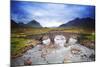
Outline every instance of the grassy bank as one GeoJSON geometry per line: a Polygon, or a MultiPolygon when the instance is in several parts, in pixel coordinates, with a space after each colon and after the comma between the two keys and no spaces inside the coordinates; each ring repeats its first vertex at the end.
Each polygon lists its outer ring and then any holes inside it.
{"type": "MultiPolygon", "coordinates": [[[[61,31],[65,32],[78,33],[80,34],[80,43],[83,44],[87,44],[87,42],[90,43],[88,42],[95,41],[95,34],[88,31],[86,31],[82,29],[74,28],[76,29],[72,28],[14,28],[16,29],[12,29],[11,34],[11,52],[12,56],[19,55],[24,51],[22,49],[27,47],[31,45],[35,46],[37,44],[41,42],[36,39],[37,38],[39,37],[37,36],[41,36],[43,34],[47,33],[51,31],[61,31]],[[31,36],[33,37],[30,37],[31,36]]],[[[94,46],[91,47],[94,48],[94,46]]]]}

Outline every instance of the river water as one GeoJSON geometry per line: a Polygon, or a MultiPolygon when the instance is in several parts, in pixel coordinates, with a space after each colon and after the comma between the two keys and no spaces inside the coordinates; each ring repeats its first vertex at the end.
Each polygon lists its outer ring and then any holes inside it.
{"type": "Polygon", "coordinates": [[[37,46],[29,50],[25,53],[24,52],[23,56],[17,58],[12,60],[12,66],[20,66],[23,65],[21,66],[26,65],[24,63],[28,60],[26,59],[31,59],[29,60],[33,63],[31,65],[45,64],[49,64],[62,63],[77,62],[84,62],[95,61],[91,59],[90,56],[95,54],[94,51],[94,50],[88,48],[79,44],[73,44],[75,45],[71,45],[67,47],[63,47],[61,48],[52,50],[51,52],[45,55],[45,57],[43,57],[41,56],[43,52],[41,49],[41,45],[37,45],[37,46]]]}

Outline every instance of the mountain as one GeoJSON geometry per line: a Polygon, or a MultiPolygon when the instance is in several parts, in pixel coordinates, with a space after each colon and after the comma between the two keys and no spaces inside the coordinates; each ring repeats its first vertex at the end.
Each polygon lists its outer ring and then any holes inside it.
{"type": "Polygon", "coordinates": [[[26,24],[26,26],[31,27],[42,27],[39,22],[35,21],[37,20],[34,20],[30,21],[30,22],[26,24]]]}
{"type": "Polygon", "coordinates": [[[16,28],[21,27],[19,28],[30,27],[35,27],[33,28],[38,27],[43,27],[39,24],[40,23],[34,20],[30,21],[29,23],[25,24],[22,22],[17,23],[13,20],[11,18],[11,26],[12,28],[16,28]]]}
{"type": "Polygon", "coordinates": [[[28,26],[22,22],[20,22],[18,23],[19,27],[23,27],[23,28],[28,26]]]}
{"type": "Polygon", "coordinates": [[[91,18],[77,18],[75,19],[70,21],[66,23],[59,26],[60,27],[65,28],[66,27],[70,28],[73,27],[80,28],[91,29],[95,29],[95,20],[91,18]]]}
{"type": "Polygon", "coordinates": [[[15,28],[20,26],[15,22],[15,21],[11,19],[11,28],[15,28]]]}
{"type": "Polygon", "coordinates": [[[17,23],[13,20],[11,18],[11,27],[14,28],[19,28],[22,27],[20,28],[25,27],[27,26],[22,22],[17,23]]]}

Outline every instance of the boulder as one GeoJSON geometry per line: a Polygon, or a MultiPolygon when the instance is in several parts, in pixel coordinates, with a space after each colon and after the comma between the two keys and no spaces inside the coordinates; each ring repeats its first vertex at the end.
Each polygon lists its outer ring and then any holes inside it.
{"type": "Polygon", "coordinates": [[[43,36],[42,39],[42,43],[45,45],[49,45],[51,42],[51,38],[50,40],[49,36],[43,36]]]}

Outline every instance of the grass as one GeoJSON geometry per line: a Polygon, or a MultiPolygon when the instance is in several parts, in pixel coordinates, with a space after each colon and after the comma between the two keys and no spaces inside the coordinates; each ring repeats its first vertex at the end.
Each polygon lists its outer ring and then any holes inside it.
{"type": "Polygon", "coordinates": [[[92,33],[88,34],[81,34],[79,41],[80,44],[92,49],[96,49],[95,48],[95,33],[92,33]],[[93,43],[94,45],[92,45],[93,43]]]}
{"type": "Polygon", "coordinates": [[[93,33],[92,32],[90,36],[87,36],[87,38],[91,40],[95,40],[95,34],[93,33]]]}
{"type": "Polygon", "coordinates": [[[16,54],[21,52],[19,50],[24,47],[26,46],[26,42],[29,40],[22,38],[11,38],[11,50],[12,54],[16,54]]]}
{"type": "Polygon", "coordinates": [[[76,33],[80,33],[81,37],[80,40],[82,41],[86,40],[93,41],[95,40],[95,34],[90,32],[85,31],[82,29],[77,29],[69,28],[71,29],[65,28],[40,28],[42,29],[38,28],[15,28],[17,29],[12,29],[11,34],[11,51],[12,55],[19,54],[21,53],[21,50],[20,49],[25,47],[26,46],[30,45],[31,44],[35,46],[38,42],[39,43],[40,42],[33,38],[33,39],[26,38],[29,37],[31,35],[37,36],[42,34],[47,33],[50,31],[54,30],[58,30],[66,32],[76,33]]]}

